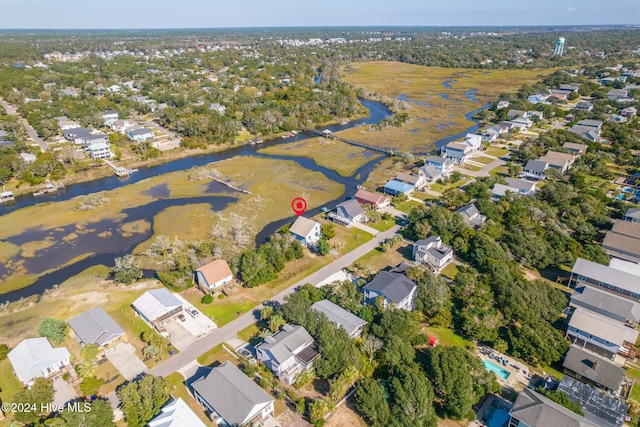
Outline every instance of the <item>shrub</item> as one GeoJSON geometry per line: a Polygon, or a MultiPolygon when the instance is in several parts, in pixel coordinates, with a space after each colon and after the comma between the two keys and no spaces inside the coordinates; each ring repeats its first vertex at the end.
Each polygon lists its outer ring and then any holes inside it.
{"type": "Polygon", "coordinates": [[[207,294],[202,298],[201,302],[204,304],[211,304],[213,301],[213,297],[211,294],[207,294]]]}

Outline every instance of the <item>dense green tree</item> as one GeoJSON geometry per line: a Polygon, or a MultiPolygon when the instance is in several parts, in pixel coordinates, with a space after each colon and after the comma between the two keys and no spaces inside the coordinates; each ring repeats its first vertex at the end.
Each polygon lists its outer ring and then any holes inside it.
{"type": "Polygon", "coordinates": [[[49,404],[53,402],[54,394],[53,381],[48,379],[37,377],[29,389],[25,388],[19,389],[12,398],[11,402],[16,403],[20,403],[28,406],[30,410],[24,411],[19,411],[15,413],[15,420],[29,424],[35,423],[42,415],[46,415],[46,410],[49,404]]]}
{"type": "Polygon", "coordinates": [[[476,401],[473,384],[473,379],[469,371],[467,353],[458,347],[449,347],[439,346],[430,351],[429,363],[427,369],[434,384],[435,393],[438,398],[437,402],[445,416],[459,420],[468,417],[472,411],[472,406],[476,401]]]}
{"type": "MultiPolygon", "coordinates": [[[[105,399],[94,399],[89,404],[88,410],[79,411],[75,410],[63,410],[58,417],[64,421],[64,425],[70,427],[88,427],[92,426],[109,427],[114,427],[115,425],[113,410],[109,401],[105,399]]],[[[86,402],[77,402],[82,406],[86,402]]]]}
{"type": "Polygon", "coordinates": [[[169,383],[164,377],[155,377],[150,375],[146,375],[139,379],[126,383],[117,390],[118,397],[122,405],[122,409],[125,419],[130,427],[142,427],[160,411],[162,407],[169,399],[169,383]]]}
{"type": "Polygon", "coordinates": [[[38,330],[39,335],[47,338],[56,344],[60,344],[64,341],[67,329],[67,323],[63,320],[58,320],[51,318],[43,318],[40,323],[38,330]]]}
{"type": "Polygon", "coordinates": [[[368,424],[374,427],[380,427],[389,425],[391,414],[388,398],[388,393],[383,385],[379,381],[372,378],[365,378],[358,383],[354,397],[358,411],[363,415],[368,424]]]}
{"type": "Polygon", "coordinates": [[[389,386],[391,398],[391,407],[392,419],[396,425],[407,425],[429,427],[434,427],[438,424],[433,406],[434,396],[433,387],[429,381],[419,369],[409,367],[399,372],[397,376],[392,377],[389,382],[389,386]]]}
{"type": "Polygon", "coordinates": [[[105,384],[105,380],[94,376],[84,377],[82,382],[80,385],[80,389],[84,396],[94,396],[98,394],[100,388],[105,384]]]}

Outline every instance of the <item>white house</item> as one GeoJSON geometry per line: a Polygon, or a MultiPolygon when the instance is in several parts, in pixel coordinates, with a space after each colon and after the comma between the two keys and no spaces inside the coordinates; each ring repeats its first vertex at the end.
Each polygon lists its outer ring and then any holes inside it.
{"type": "Polygon", "coordinates": [[[108,126],[119,119],[119,115],[117,111],[113,110],[107,110],[102,114],[102,118],[104,122],[104,125],[108,126]]]}
{"type": "Polygon", "coordinates": [[[467,134],[465,138],[465,142],[473,151],[478,150],[481,148],[482,140],[482,135],[476,134],[467,134]]]}
{"type": "Polygon", "coordinates": [[[108,159],[112,157],[112,153],[111,153],[109,144],[103,143],[96,143],[88,146],[87,151],[92,159],[108,159]]]}
{"type": "Polygon", "coordinates": [[[36,161],[36,155],[29,153],[23,153],[25,152],[19,154],[25,164],[30,164],[36,161]]]}
{"type": "Polygon", "coordinates": [[[153,138],[153,132],[143,127],[136,126],[128,129],[125,132],[127,136],[131,141],[140,142],[144,142],[152,138],[153,138]]]}
{"type": "Polygon", "coordinates": [[[549,168],[549,164],[546,162],[538,160],[529,160],[526,164],[523,169],[523,176],[528,179],[537,180],[541,180],[546,178],[545,171],[549,168]]]}
{"type": "Polygon", "coordinates": [[[431,165],[445,177],[447,177],[453,170],[454,166],[454,162],[450,159],[437,156],[431,156],[425,159],[425,165],[431,165]]]}
{"type": "Polygon", "coordinates": [[[321,225],[317,222],[302,216],[298,216],[297,220],[292,225],[289,230],[294,236],[303,246],[308,247],[308,246],[315,247],[317,242],[321,239],[321,225]]]}
{"type": "Polygon", "coordinates": [[[15,373],[21,382],[27,386],[31,385],[35,379],[39,377],[48,378],[55,375],[63,370],[69,363],[70,354],[66,347],[58,348],[54,348],[49,342],[47,338],[42,337],[38,338],[25,339],[12,350],[7,355],[15,373]]]}
{"type": "Polygon", "coordinates": [[[335,211],[329,212],[327,215],[328,219],[345,226],[350,226],[356,223],[363,223],[367,221],[366,212],[355,199],[351,199],[337,205],[335,211]]]}
{"type": "Polygon", "coordinates": [[[443,268],[453,259],[453,248],[443,244],[440,236],[430,236],[429,239],[416,241],[413,246],[413,259],[418,262],[427,266],[435,272],[439,272],[443,268]]]}
{"type": "Polygon", "coordinates": [[[287,324],[283,326],[282,330],[272,336],[265,337],[264,341],[255,346],[257,359],[262,362],[280,379],[288,384],[293,384],[298,375],[308,369],[319,355],[314,339],[309,334],[304,327],[297,325],[291,325],[287,324]]]}
{"type": "Polygon", "coordinates": [[[160,414],[159,414],[147,423],[147,427],[180,427],[184,426],[193,427],[206,427],[206,425],[202,422],[198,416],[181,398],[177,398],[179,399],[173,400],[162,408],[160,414]]]}
{"type": "Polygon", "coordinates": [[[152,327],[158,328],[160,322],[172,316],[182,312],[182,302],[165,288],[150,290],[146,292],[132,303],[131,305],[135,312],[148,324],[152,327]]]}
{"type": "Polygon", "coordinates": [[[382,304],[384,309],[392,307],[409,311],[413,309],[414,305],[414,301],[417,294],[417,285],[413,281],[403,274],[385,271],[381,271],[363,288],[364,294],[364,302],[368,304],[374,304],[377,298],[382,297],[382,304]]]}
{"type": "Polygon", "coordinates": [[[472,150],[470,146],[464,143],[454,142],[450,142],[441,148],[441,153],[442,157],[450,159],[456,164],[461,164],[465,163],[468,157],[472,150]]]}
{"type": "Polygon", "coordinates": [[[479,228],[484,224],[486,220],[486,216],[481,214],[480,213],[474,203],[459,208],[456,212],[462,215],[464,221],[469,225],[475,228],[479,228]]]}
{"type": "Polygon", "coordinates": [[[218,259],[196,269],[194,273],[194,277],[196,282],[203,292],[213,292],[217,289],[229,283],[234,279],[233,274],[226,260],[218,259]]]}

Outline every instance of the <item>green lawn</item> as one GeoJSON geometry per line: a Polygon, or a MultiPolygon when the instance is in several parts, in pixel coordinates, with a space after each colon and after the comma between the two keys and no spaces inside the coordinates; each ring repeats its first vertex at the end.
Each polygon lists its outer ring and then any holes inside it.
{"type": "Polygon", "coordinates": [[[236,365],[238,364],[238,360],[234,357],[228,352],[222,348],[223,343],[215,347],[203,354],[197,358],[198,363],[204,366],[208,366],[213,364],[216,362],[222,363],[226,361],[230,361],[236,365]]]}
{"type": "Polygon", "coordinates": [[[627,367],[626,371],[627,375],[630,379],[634,379],[636,382],[633,387],[631,393],[630,398],[640,403],[640,370],[633,368],[627,367]]]}
{"type": "Polygon", "coordinates": [[[445,346],[456,346],[465,349],[474,346],[474,343],[461,337],[451,330],[446,328],[426,327],[426,333],[435,337],[438,339],[438,344],[445,346]]]}
{"type": "Polygon", "coordinates": [[[457,188],[462,186],[467,183],[467,179],[463,178],[453,183],[448,182],[443,184],[436,182],[431,184],[430,186],[430,190],[437,192],[442,193],[448,189],[451,188],[457,188]]]}
{"type": "Polygon", "coordinates": [[[172,387],[170,393],[175,399],[180,398],[186,403],[187,403],[194,413],[207,425],[211,425],[211,420],[208,419],[203,409],[189,393],[185,384],[183,376],[179,373],[175,372],[166,377],[172,387]]]}
{"type": "Polygon", "coordinates": [[[493,162],[496,159],[494,159],[487,157],[481,156],[483,157],[476,157],[472,159],[474,161],[482,164],[487,165],[493,162]]]}
{"type": "Polygon", "coordinates": [[[509,150],[508,149],[494,146],[489,146],[484,152],[489,155],[497,157],[502,157],[507,154],[508,154],[509,150]]]}
{"type": "Polygon", "coordinates": [[[6,402],[12,402],[13,396],[18,390],[22,388],[22,384],[19,380],[13,373],[13,369],[11,364],[8,358],[7,359],[0,361],[0,372],[4,373],[0,376],[0,399],[3,403],[6,402]]]}
{"type": "Polygon", "coordinates": [[[441,271],[441,275],[442,275],[453,280],[456,276],[458,272],[458,268],[456,264],[450,263],[441,271]]]}
{"type": "Polygon", "coordinates": [[[395,207],[399,210],[407,214],[409,214],[414,207],[424,206],[423,204],[410,200],[406,202],[404,202],[396,206],[395,207]]]}
{"type": "Polygon", "coordinates": [[[393,219],[381,220],[367,223],[367,225],[377,230],[382,232],[387,230],[391,228],[396,224],[396,220],[392,218],[393,219]]]}
{"type": "MultiPolygon", "coordinates": [[[[349,229],[345,228],[346,232],[346,240],[344,245],[340,251],[341,255],[347,253],[355,249],[361,245],[371,240],[374,236],[367,232],[354,227],[349,229]]],[[[335,234],[338,236],[338,233],[335,234]]]]}
{"type": "Polygon", "coordinates": [[[251,342],[251,340],[255,337],[260,335],[260,329],[257,323],[254,323],[248,327],[238,332],[237,335],[242,339],[247,342],[251,342]]]}

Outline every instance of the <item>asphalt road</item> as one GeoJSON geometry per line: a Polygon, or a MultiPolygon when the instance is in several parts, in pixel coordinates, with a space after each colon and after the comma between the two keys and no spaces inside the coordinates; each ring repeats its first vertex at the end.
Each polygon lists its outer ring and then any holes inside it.
{"type": "Polygon", "coordinates": [[[2,105],[8,115],[14,116],[18,118],[25,129],[27,133],[31,140],[38,144],[43,152],[48,150],[48,144],[38,136],[36,132],[29,124],[17,111],[12,105],[8,103],[4,100],[0,100],[0,105],[2,105]]]}
{"type": "MultiPolygon", "coordinates": [[[[151,375],[160,376],[166,376],[183,368],[205,352],[226,341],[236,336],[238,332],[246,328],[257,321],[256,314],[264,306],[261,304],[255,308],[193,343],[176,355],[148,371],[151,375]]],[[[283,303],[285,296],[295,292],[296,288],[305,284],[310,283],[314,285],[354,263],[359,258],[375,248],[383,241],[399,232],[400,226],[396,225],[390,229],[377,235],[373,239],[341,257],[314,273],[301,280],[273,297],[270,301],[283,303]]]]}

